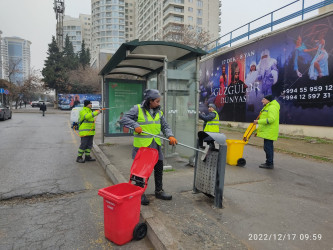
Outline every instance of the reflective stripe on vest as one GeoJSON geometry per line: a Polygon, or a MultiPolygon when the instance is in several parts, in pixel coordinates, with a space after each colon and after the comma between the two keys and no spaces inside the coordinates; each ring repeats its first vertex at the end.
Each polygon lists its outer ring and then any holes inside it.
{"type": "MultiPolygon", "coordinates": [[[[137,123],[141,126],[142,130],[155,135],[159,135],[161,130],[161,126],[160,119],[163,114],[163,113],[164,112],[160,111],[156,114],[154,120],[148,111],[143,108],[142,108],[140,104],[138,104],[138,116],[137,123]]],[[[147,147],[152,143],[153,139],[154,139],[157,144],[161,146],[161,142],[160,139],[144,133],[139,134],[135,132],[134,133],[133,147],[147,147]]]]}
{"type": "Polygon", "coordinates": [[[213,111],[216,115],[214,119],[211,121],[209,121],[207,122],[205,127],[204,132],[217,132],[218,134],[219,130],[219,116],[217,112],[215,111],[213,111]]]}

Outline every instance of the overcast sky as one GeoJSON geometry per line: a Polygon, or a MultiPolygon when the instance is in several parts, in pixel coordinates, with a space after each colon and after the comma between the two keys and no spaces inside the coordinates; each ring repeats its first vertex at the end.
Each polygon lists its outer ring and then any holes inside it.
{"type": "MultiPolygon", "coordinates": [[[[0,0],[0,29],[2,32],[2,37],[8,37],[15,36],[31,41],[31,66],[36,69],[42,70],[47,54],[48,44],[50,43],[53,35],[55,35],[56,21],[55,14],[53,8],[53,0],[0,0]]],[[[248,22],[268,13],[289,3],[294,2],[291,0],[222,0],[222,35],[248,22]]],[[[91,14],[90,0],[65,0],[65,14],[74,17],[78,17],[80,13],[85,14],[91,14]]],[[[320,1],[318,0],[306,0],[308,4],[320,1]]],[[[301,8],[301,3],[294,7],[301,8]]]]}

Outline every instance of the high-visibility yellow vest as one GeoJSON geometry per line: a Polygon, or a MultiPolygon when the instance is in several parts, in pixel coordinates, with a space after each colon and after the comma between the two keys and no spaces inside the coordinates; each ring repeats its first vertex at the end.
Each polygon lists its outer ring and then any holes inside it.
{"type": "Polygon", "coordinates": [[[204,127],[204,132],[214,132],[219,133],[219,116],[217,112],[215,111],[213,111],[216,115],[214,119],[212,121],[208,121],[206,124],[205,129],[204,127]]]}
{"type": "MultiPolygon", "coordinates": [[[[161,125],[160,118],[162,117],[163,113],[164,112],[160,111],[156,114],[154,120],[148,111],[142,108],[140,104],[138,104],[138,118],[137,123],[139,124],[143,131],[156,135],[159,135],[161,130],[161,125]]],[[[133,147],[147,147],[152,143],[153,139],[154,139],[157,144],[161,146],[161,142],[159,138],[154,137],[151,135],[143,133],[139,134],[135,132],[134,133],[133,147]]]]}
{"type": "Polygon", "coordinates": [[[91,109],[87,107],[82,107],[84,108],[80,111],[79,120],[79,135],[82,136],[86,136],[95,135],[95,124],[94,117],[98,115],[98,111],[91,112],[93,111],[91,109]]]}

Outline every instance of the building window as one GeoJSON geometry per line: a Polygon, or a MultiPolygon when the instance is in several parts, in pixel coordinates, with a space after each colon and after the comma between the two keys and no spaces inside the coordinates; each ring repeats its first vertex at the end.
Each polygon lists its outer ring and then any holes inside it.
{"type": "Polygon", "coordinates": [[[203,9],[197,9],[197,16],[202,16],[203,11],[201,10],[203,9]]]}
{"type": "Polygon", "coordinates": [[[197,0],[197,7],[203,7],[203,2],[201,0],[197,0]]]}
{"type": "Polygon", "coordinates": [[[193,17],[192,16],[188,16],[188,20],[189,22],[193,22],[193,17]]]}
{"type": "Polygon", "coordinates": [[[188,10],[189,12],[193,12],[193,8],[192,7],[188,7],[188,10]]]}
{"type": "Polygon", "coordinates": [[[202,18],[197,18],[197,25],[202,25],[202,18]]]}

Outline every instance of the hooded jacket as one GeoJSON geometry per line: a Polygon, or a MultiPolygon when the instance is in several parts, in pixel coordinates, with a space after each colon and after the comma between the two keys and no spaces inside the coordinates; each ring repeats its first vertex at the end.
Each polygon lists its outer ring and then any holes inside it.
{"type": "Polygon", "coordinates": [[[275,99],[264,106],[261,112],[260,119],[259,117],[258,123],[257,136],[266,139],[273,140],[277,140],[279,132],[279,118],[280,106],[279,104],[275,99]]]}

